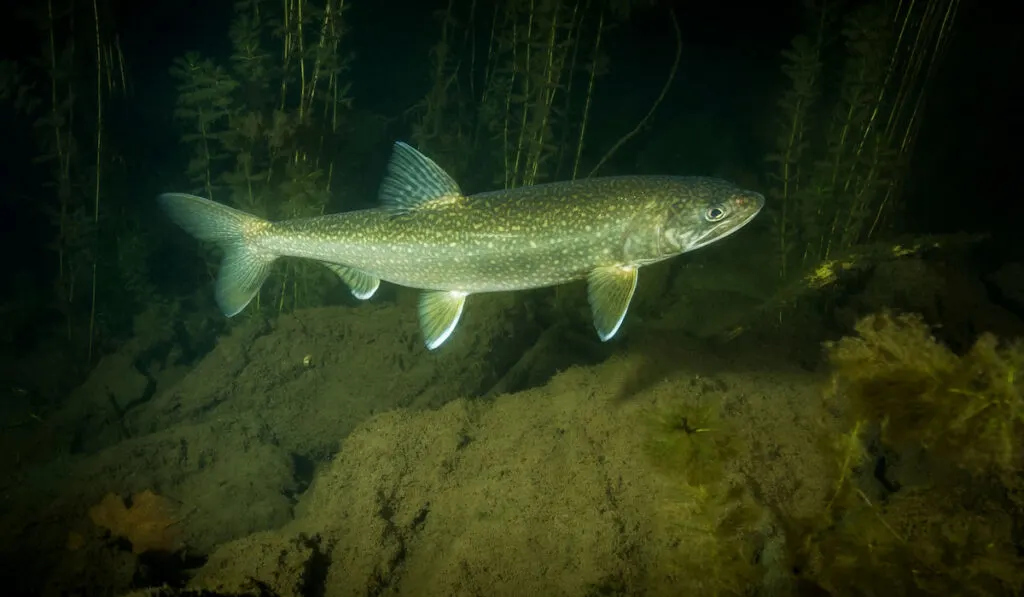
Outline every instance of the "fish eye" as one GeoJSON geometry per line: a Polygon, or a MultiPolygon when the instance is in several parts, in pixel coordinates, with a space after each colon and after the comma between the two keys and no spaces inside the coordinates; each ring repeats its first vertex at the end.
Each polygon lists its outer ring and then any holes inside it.
{"type": "Polygon", "coordinates": [[[717,222],[723,219],[726,215],[726,211],[722,208],[717,206],[712,207],[708,208],[705,214],[705,219],[710,222],[717,222]]]}

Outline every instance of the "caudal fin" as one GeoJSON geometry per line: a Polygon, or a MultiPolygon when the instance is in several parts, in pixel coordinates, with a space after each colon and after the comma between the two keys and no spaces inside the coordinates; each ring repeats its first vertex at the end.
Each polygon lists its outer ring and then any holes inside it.
{"type": "Polygon", "coordinates": [[[271,226],[271,222],[201,197],[178,193],[167,193],[157,198],[163,209],[173,221],[199,240],[213,242],[222,250],[224,255],[216,284],[216,300],[223,313],[229,318],[242,311],[252,300],[268,276],[277,255],[259,250],[251,241],[271,226]]]}

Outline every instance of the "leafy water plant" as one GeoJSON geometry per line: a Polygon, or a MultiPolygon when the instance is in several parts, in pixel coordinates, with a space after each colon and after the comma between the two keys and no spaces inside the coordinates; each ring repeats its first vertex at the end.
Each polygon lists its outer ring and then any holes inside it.
{"type": "Polygon", "coordinates": [[[715,402],[680,398],[658,411],[653,421],[648,443],[648,450],[655,465],[664,471],[681,476],[689,485],[700,486],[720,482],[724,475],[724,463],[736,454],[735,436],[720,415],[720,408],[715,402]]]}
{"type": "Polygon", "coordinates": [[[850,6],[824,0],[806,0],[807,24],[805,32],[794,38],[791,48],[784,52],[784,71],[792,86],[781,96],[779,132],[775,150],[767,158],[775,166],[773,195],[777,200],[776,226],[781,276],[785,279],[860,244],[875,240],[889,215],[897,209],[929,85],[947,48],[960,0],[923,3],[875,0],[850,6]],[[835,83],[824,74],[835,69],[841,74],[835,83]]]}
{"type": "Polygon", "coordinates": [[[173,117],[186,124],[187,130],[181,137],[182,142],[194,146],[194,155],[189,164],[186,172],[190,180],[197,185],[192,190],[210,198],[218,198],[216,183],[220,180],[214,173],[218,170],[217,162],[228,158],[220,148],[219,140],[223,137],[227,119],[233,106],[233,94],[238,85],[222,68],[195,52],[189,52],[185,56],[175,59],[170,72],[177,81],[178,98],[173,117]]]}
{"type": "Polygon", "coordinates": [[[117,33],[101,0],[48,0],[26,9],[25,14],[35,25],[41,40],[40,53],[9,67],[4,95],[15,101],[14,109],[33,120],[38,154],[34,160],[48,170],[48,180],[37,201],[50,218],[56,235],[46,247],[54,252],[56,276],[53,282],[56,310],[63,315],[67,341],[82,347],[85,361],[92,361],[100,338],[103,314],[99,306],[108,287],[112,296],[116,283],[100,284],[118,275],[108,264],[115,263],[101,239],[100,228],[116,228],[106,212],[103,197],[111,195],[112,168],[118,160],[108,144],[106,116],[127,87],[125,64],[117,33]]]}
{"type": "MultiPolygon", "coordinates": [[[[496,184],[508,188],[586,175],[581,163],[598,79],[608,70],[604,45],[608,30],[625,20],[643,0],[619,0],[598,3],[588,0],[504,0],[487,5],[474,1],[450,0],[438,14],[442,31],[432,51],[433,87],[415,108],[414,141],[455,174],[469,173],[468,156],[474,156],[474,172],[484,174],[469,183],[488,188],[496,184]]],[[[609,154],[633,134],[628,132],[609,154]]],[[[661,103],[657,98],[651,111],[661,103]]]]}
{"type": "Polygon", "coordinates": [[[764,508],[757,503],[744,485],[728,474],[728,465],[738,454],[737,434],[728,419],[721,416],[719,397],[707,398],[678,393],[657,406],[650,419],[646,448],[652,465],[673,489],[672,498],[660,502],[657,514],[660,522],[684,548],[685,557],[670,559],[669,569],[657,571],[673,579],[671,585],[651,590],[668,594],[735,595],[746,594],[763,580],[769,568],[758,561],[757,555],[766,541],[770,523],[764,508]]]}
{"type": "Polygon", "coordinates": [[[855,326],[858,336],[845,338],[830,347],[830,356],[835,372],[835,379],[849,399],[856,418],[882,424],[882,440],[896,449],[910,444],[923,446],[936,457],[975,474],[1020,470],[1024,464],[1024,383],[1020,372],[1024,364],[1024,343],[1017,341],[1001,344],[993,334],[983,334],[966,354],[959,356],[935,340],[919,316],[884,314],[866,317],[855,326]]]}
{"type": "MultiPolygon", "coordinates": [[[[235,17],[228,32],[234,51],[225,65],[192,52],[177,60],[171,72],[178,81],[178,104],[175,116],[187,127],[181,141],[195,149],[187,172],[195,191],[268,219],[284,219],[319,215],[325,211],[336,172],[335,138],[351,106],[345,74],[352,58],[343,45],[346,32],[344,17],[346,0],[286,0],[282,4],[259,0],[242,0],[235,3],[235,17]]],[[[263,287],[255,302],[257,309],[270,303],[277,311],[320,302],[330,274],[316,264],[289,262],[275,272],[275,280],[263,287]]]]}
{"type": "Polygon", "coordinates": [[[828,346],[833,371],[831,399],[845,405],[851,428],[834,442],[836,488],[816,518],[795,523],[788,538],[801,575],[833,593],[909,595],[1016,595],[1024,588],[1024,562],[1019,551],[1019,537],[1024,525],[1023,473],[1024,469],[1024,404],[1018,372],[1024,363],[1024,345],[1020,341],[1001,343],[992,334],[983,334],[965,354],[959,356],[935,340],[920,316],[883,314],[865,317],[856,325],[856,334],[828,346]],[[904,472],[894,479],[879,464],[879,458],[902,464],[904,472]]]}

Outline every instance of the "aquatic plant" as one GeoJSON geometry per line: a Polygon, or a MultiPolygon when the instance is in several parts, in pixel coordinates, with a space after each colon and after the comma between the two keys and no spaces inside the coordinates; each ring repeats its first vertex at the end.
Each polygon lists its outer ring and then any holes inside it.
{"type": "MultiPolygon", "coordinates": [[[[487,174],[475,183],[483,187],[497,184],[507,188],[581,176],[581,162],[597,80],[607,71],[602,41],[608,29],[625,20],[640,1],[624,0],[609,3],[584,0],[504,0],[483,11],[477,2],[452,0],[438,14],[441,26],[440,38],[432,51],[433,87],[415,109],[414,141],[460,178],[468,169],[469,156],[475,157],[475,171],[487,174]]],[[[592,175],[618,147],[635,134],[629,131],[591,171],[592,175]]],[[[655,100],[652,112],[660,103],[664,93],[655,100]]]]}
{"type": "Polygon", "coordinates": [[[495,180],[480,180],[480,185],[522,186],[544,175],[541,164],[550,160],[554,149],[551,136],[561,120],[552,108],[563,105],[562,98],[574,67],[573,61],[578,51],[583,20],[587,15],[578,2],[535,0],[506,0],[494,3],[491,11],[478,11],[477,3],[457,4],[452,0],[441,15],[441,35],[431,52],[434,68],[432,88],[417,108],[420,116],[414,128],[414,140],[457,174],[467,169],[466,156],[480,153],[472,150],[478,148],[493,162],[499,163],[502,174],[495,180]]]}
{"type": "Polygon", "coordinates": [[[28,14],[42,37],[41,53],[18,64],[9,64],[4,96],[13,100],[16,111],[33,118],[39,154],[35,161],[46,165],[49,171],[48,197],[39,197],[57,233],[49,246],[55,253],[57,275],[53,285],[57,301],[56,308],[63,316],[67,341],[83,345],[86,360],[93,360],[102,320],[100,278],[104,275],[100,229],[107,223],[101,199],[111,186],[108,171],[117,158],[106,144],[106,115],[111,108],[110,99],[123,93],[128,87],[124,59],[114,26],[100,15],[106,14],[99,0],[49,0],[34,6],[28,14]]]}
{"type": "Polygon", "coordinates": [[[882,440],[896,448],[909,445],[922,446],[946,463],[961,467],[973,474],[1015,471],[1024,466],[1024,384],[1019,373],[1024,364],[1024,341],[1000,345],[994,334],[983,334],[966,354],[958,356],[934,339],[919,316],[876,315],[861,320],[856,326],[858,337],[845,338],[829,347],[836,380],[849,398],[855,418],[882,424],[882,440]]]}
{"type": "Polygon", "coordinates": [[[757,553],[763,546],[770,524],[767,514],[742,483],[727,474],[727,464],[736,459],[739,441],[731,422],[721,415],[720,397],[703,398],[697,393],[684,392],[671,396],[657,406],[651,416],[645,448],[652,465],[673,488],[673,497],[659,504],[657,515],[661,524],[670,531],[685,548],[685,556],[671,562],[672,569],[658,572],[674,579],[670,590],[682,594],[723,595],[744,594],[761,582],[768,570],[758,562],[757,553]]]}
{"type": "Polygon", "coordinates": [[[720,415],[720,407],[717,402],[685,399],[681,397],[659,411],[652,423],[652,430],[648,440],[648,450],[655,466],[663,471],[681,476],[687,484],[698,486],[716,483],[722,480],[724,473],[723,464],[736,454],[735,436],[720,415]]]}
{"type": "Polygon", "coordinates": [[[222,68],[195,52],[189,52],[184,56],[175,59],[170,72],[177,81],[178,98],[174,116],[178,120],[189,123],[189,127],[194,129],[184,134],[181,139],[183,143],[194,145],[195,154],[186,171],[190,180],[200,186],[191,189],[215,200],[218,194],[215,185],[218,179],[214,174],[216,161],[226,159],[226,155],[220,151],[217,142],[224,133],[225,122],[233,103],[233,93],[238,85],[222,68]]]}
{"type": "MultiPolygon", "coordinates": [[[[235,3],[235,17],[228,32],[234,51],[226,65],[192,52],[176,60],[171,72],[178,82],[176,118],[188,127],[181,140],[195,149],[187,173],[196,186],[193,191],[234,205],[246,211],[275,220],[323,214],[335,175],[335,138],[350,106],[349,85],[343,78],[352,57],[344,48],[346,0],[287,0],[281,4],[261,0],[243,0],[235,3]]],[[[330,274],[314,264],[289,261],[277,275],[276,283],[266,284],[256,300],[257,310],[270,292],[277,312],[316,302],[329,285],[323,283],[330,274]]]]}
{"type": "Polygon", "coordinates": [[[874,0],[848,8],[826,0],[807,0],[807,31],[795,37],[790,48],[784,52],[784,71],[792,86],[779,98],[780,120],[776,149],[767,159],[776,166],[773,193],[780,207],[776,216],[780,275],[786,279],[859,244],[874,241],[889,215],[897,210],[906,170],[921,121],[921,108],[929,91],[929,84],[945,52],[959,6],[959,0],[924,3],[883,0],[874,0]],[[823,75],[823,69],[836,66],[841,74],[835,85],[823,75]]]}
{"type": "Polygon", "coordinates": [[[504,186],[508,188],[533,184],[550,173],[544,170],[555,156],[555,148],[551,141],[560,118],[555,109],[564,79],[569,73],[573,51],[580,38],[577,28],[581,25],[573,6],[560,2],[539,2],[534,0],[504,2],[504,12],[498,17],[500,25],[490,41],[495,61],[489,74],[484,104],[488,130],[499,139],[504,173],[504,186]]]}
{"type": "Polygon", "coordinates": [[[833,369],[831,400],[847,411],[851,427],[832,441],[835,487],[817,518],[794,522],[789,532],[792,552],[802,575],[830,591],[861,594],[1003,595],[1019,593],[1024,587],[1024,561],[1019,554],[1018,539],[1024,524],[1021,471],[1024,467],[1024,403],[1018,371],[1024,363],[1024,344],[1020,341],[1000,344],[992,334],[983,334],[966,354],[958,355],[936,341],[919,316],[881,314],[863,318],[856,326],[857,333],[827,347],[833,369]],[[878,465],[879,457],[904,467],[902,476],[878,465]]]}
{"type": "Polygon", "coordinates": [[[793,40],[790,48],[783,52],[783,71],[790,81],[791,87],[784,92],[778,102],[781,114],[780,135],[777,140],[776,153],[768,156],[768,161],[778,164],[778,172],[773,175],[777,185],[773,193],[780,201],[778,221],[778,232],[781,276],[787,278],[794,233],[789,227],[797,225],[796,219],[806,228],[814,226],[814,218],[802,213],[793,213],[798,206],[804,207],[812,203],[807,188],[803,186],[805,176],[801,170],[807,166],[805,155],[810,148],[811,118],[820,94],[820,78],[823,58],[824,36],[832,14],[823,7],[817,11],[817,19],[809,19],[808,32],[797,35],[793,40]]]}
{"type": "MultiPolygon", "coordinates": [[[[187,127],[181,137],[181,143],[193,146],[193,153],[186,170],[186,176],[194,185],[189,191],[218,200],[222,200],[224,170],[231,156],[223,147],[220,139],[229,134],[228,119],[230,113],[234,108],[234,94],[239,84],[221,66],[195,52],[189,52],[173,61],[170,73],[177,82],[177,99],[173,117],[187,127]]],[[[201,247],[206,271],[214,271],[218,260],[211,247],[201,247]]],[[[248,166],[248,161],[243,157],[243,163],[248,166]]]]}
{"type": "Polygon", "coordinates": [[[456,0],[449,0],[444,10],[435,13],[441,25],[439,38],[430,51],[432,74],[432,87],[413,110],[420,113],[417,121],[413,123],[411,137],[414,143],[426,152],[457,180],[465,180],[468,174],[468,161],[473,153],[473,129],[475,110],[471,102],[475,99],[477,60],[475,26],[477,3],[471,2],[465,24],[461,22],[461,15],[456,15],[456,0]],[[470,76],[463,75],[463,54],[468,54],[470,76]],[[470,89],[463,89],[462,85],[468,85],[470,89]]]}

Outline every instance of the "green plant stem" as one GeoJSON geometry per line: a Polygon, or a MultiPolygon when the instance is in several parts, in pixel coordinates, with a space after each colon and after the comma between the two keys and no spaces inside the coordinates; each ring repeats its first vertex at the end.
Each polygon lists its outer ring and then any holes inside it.
{"type": "Polygon", "coordinates": [[[647,123],[651,118],[664,99],[675,78],[680,62],[682,50],[682,35],[674,11],[670,8],[669,13],[676,41],[676,49],[671,69],[665,84],[658,96],[648,111],[635,127],[614,144],[589,173],[588,177],[593,176],[614,154],[618,149],[638,133],[647,123]]]}
{"type": "Polygon", "coordinates": [[[600,45],[604,24],[604,9],[602,8],[599,17],[598,25],[595,37],[593,56],[589,73],[589,78],[587,92],[580,124],[580,129],[575,158],[573,163],[572,180],[577,179],[582,151],[596,79],[600,45]]]}
{"type": "Polygon", "coordinates": [[[521,102],[521,114],[519,130],[515,152],[515,158],[513,164],[514,181],[512,186],[521,186],[523,183],[520,166],[526,129],[529,103],[527,103],[530,96],[530,82],[531,60],[533,40],[533,31],[535,4],[535,0],[530,0],[530,6],[525,39],[525,48],[524,71],[526,75],[523,79],[523,90],[522,95],[525,101],[521,102]]]}
{"type": "MultiPolygon", "coordinates": [[[[95,142],[94,201],[93,219],[94,227],[94,241],[98,241],[101,179],[102,171],[101,162],[102,152],[103,111],[103,76],[104,70],[97,0],[92,1],[95,28],[96,72],[96,129],[95,142]]],[[[92,362],[95,336],[95,322],[97,297],[98,275],[97,269],[98,257],[94,251],[92,267],[92,283],[90,309],[88,351],[88,361],[92,362]]]]}

